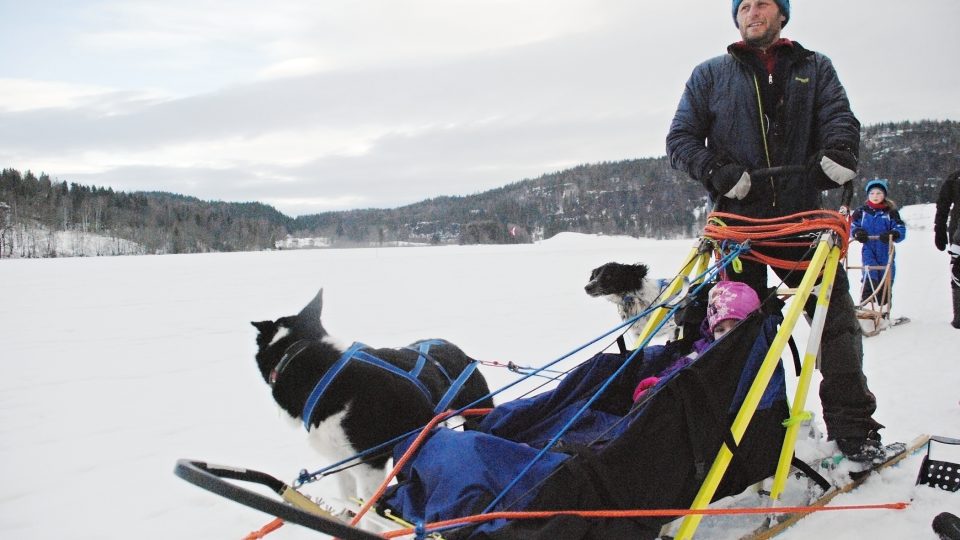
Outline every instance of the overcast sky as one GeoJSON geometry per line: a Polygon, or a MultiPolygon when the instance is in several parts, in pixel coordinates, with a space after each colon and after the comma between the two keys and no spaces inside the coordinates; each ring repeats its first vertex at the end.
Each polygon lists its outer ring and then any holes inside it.
{"type": "MultiPolygon", "coordinates": [[[[0,0],[0,166],[46,173],[55,179],[128,191],[170,191],[205,199],[264,202],[291,216],[348,208],[393,207],[440,195],[467,195],[579,164],[664,155],[664,136],[691,68],[738,39],[729,1],[687,0],[209,0],[0,0]]],[[[832,57],[856,113],[864,124],[901,120],[960,119],[960,0],[794,0],[790,22],[782,35],[832,57]]]]}

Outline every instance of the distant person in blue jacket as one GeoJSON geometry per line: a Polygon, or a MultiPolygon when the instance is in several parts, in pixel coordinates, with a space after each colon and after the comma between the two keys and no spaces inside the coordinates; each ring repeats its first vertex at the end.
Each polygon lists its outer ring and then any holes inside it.
{"type": "Polygon", "coordinates": [[[866,183],[867,202],[852,213],[851,237],[862,244],[862,263],[865,268],[862,273],[862,287],[861,302],[866,301],[876,293],[874,300],[879,306],[889,303],[890,291],[885,290],[884,276],[888,262],[890,263],[890,285],[892,286],[895,276],[895,255],[891,256],[889,245],[891,241],[898,243],[906,238],[906,226],[900,216],[895,202],[887,197],[889,186],[887,179],[873,179],[866,183]]]}

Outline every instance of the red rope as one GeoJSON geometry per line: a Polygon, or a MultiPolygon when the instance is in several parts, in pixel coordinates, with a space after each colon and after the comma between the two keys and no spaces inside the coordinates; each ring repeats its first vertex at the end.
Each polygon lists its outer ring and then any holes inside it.
{"type": "Polygon", "coordinates": [[[242,539],[245,540],[258,540],[263,538],[267,535],[278,529],[284,525],[284,521],[280,518],[276,518],[259,529],[259,530],[251,532],[242,539]]]}
{"type": "Polygon", "coordinates": [[[766,254],[759,248],[776,247],[776,248],[809,246],[812,242],[802,242],[791,238],[801,235],[831,231],[836,235],[841,251],[841,259],[846,252],[848,246],[850,225],[846,217],[836,211],[824,210],[814,210],[773,218],[752,218],[735,214],[716,212],[709,213],[703,236],[718,241],[727,240],[742,243],[749,241],[752,249],[740,257],[775,267],[790,270],[805,270],[809,265],[809,261],[797,261],[782,259],[766,254]]]}
{"type": "MultiPolygon", "coordinates": [[[[903,510],[909,505],[904,502],[861,505],[833,506],[753,507],[745,508],[665,509],[639,510],[603,510],[583,511],[573,510],[517,512],[495,512],[442,521],[426,524],[425,527],[429,530],[452,526],[464,525],[499,519],[544,519],[560,516],[574,516],[586,518],[632,518],[655,517],[673,517],[689,515],[722,515],[808,513],[827,511],[867,510],[876,509],[903,510]]],[[[389,539],[416,533],[414,528],[406,528],[383,533],[383,537],[389,539]]]]}

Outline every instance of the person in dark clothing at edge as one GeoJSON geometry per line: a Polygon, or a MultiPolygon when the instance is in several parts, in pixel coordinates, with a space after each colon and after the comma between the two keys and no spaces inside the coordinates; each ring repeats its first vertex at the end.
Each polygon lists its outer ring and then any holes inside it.
{"type": "MultiPolygon", "coordinates": [[[[702,183],[715,203],[715,209],[754,218],[779,217],[822,207],[821,191],[842,186],[856,176],[859,155],[860,123],[852,112],[845,92],[829,58],[779,36],[790,17],[790,0],[732,0],[733,18],[743,40],[727,47],[727,54],[710,59],[695,68],[686,85],[666,139],[667,152],[672,166],[702,183]],[[751,170],[785,165],[804,165],[804,172],[773,177],[751,178],[751,170]]],[[[877,461],[885,455],[878,430],[884,427],[872,418],[877,405],[863,372],[862,336],[845,271],[838,267],[821,343],[821,383],[819,392],[828,436],[850,460],[877,461]]],[[[763,299],[767,286],[767,266],[744,260],[742,273],[729,273],[728,279],[749,283],[763,299]]],[[[808,248],[784,248],[771,254],[791,261],[809,257],[808,248]]],[[[791,288],[798,285],[803,272],[773,269],[791,288]]],[[[816,298],[812,297],[804,308],[812,316],[816,298]]]]}
{"type": "Polygon", "coordinates": [[[942,251],[947,250],[950,256],[951,272],[951,287],[953,310],[953,318],[951,325],[955,328],[960,329],[960,169],[948,176],[942,185],[937,199],[934,230],[935,234],[935,244],[938,250],[942,251]]]}

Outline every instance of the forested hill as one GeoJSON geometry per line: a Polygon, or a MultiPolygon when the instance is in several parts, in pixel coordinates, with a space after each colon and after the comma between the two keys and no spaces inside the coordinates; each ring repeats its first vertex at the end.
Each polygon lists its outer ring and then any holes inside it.
{"type": "MultiPolygon", "coordinates": [[[[154,192],[127,193],[54,180],[43,174],[4,169],[0,175],[0,256],[54,256],[52,241],[27,237],[33,231],[94,233],[135,244],[139,253],[175,253],[256,250],[296,244],[287,237],[314,239],[299,245],[364,246],[403,242],[432,243],[502,243],[527,242],[565,231],[657,237],[695,236],[709,205],[701,186],[670,167],[665,157],[583,165],[468,196],[435,198],[399,208],[352,210],[291,218],[264,204],[212,202],[174,194],[154,192]]],[[[893,196],[900,205],[933,202],[942,179],[960,163],[960,121],[920,121],[866,126],[862,138],[859,188],[864,178],[883,177],[894,183],[893,196]]]]}

